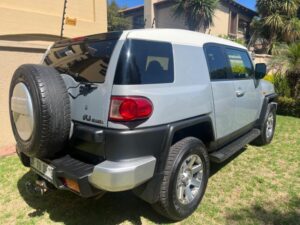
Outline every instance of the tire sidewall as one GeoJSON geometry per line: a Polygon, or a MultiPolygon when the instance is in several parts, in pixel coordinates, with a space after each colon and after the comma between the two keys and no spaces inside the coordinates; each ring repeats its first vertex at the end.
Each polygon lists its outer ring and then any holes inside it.
{"type": "Polygon", "coordinates": [[[204,147],[200,141],[198,142],[194,141],[193,143],[190,143],[183,148],[178,156],[175,161],[170,179],[169,196],[169,203],[174,214],[177,214],[180,219],[184,218],[192,214],[199,204],[202,199],[205,192],[208,181],[209,173],[209,164],[208,157],[206,151],[204,147]],[[182,164],[184,160],[188,157],[194,154],[198,155],[201,159],[203,166],[203,176],[201,186],[199,191],[197,195],[191,203],[185,205],[179,202],[176,192],[176,186],[178,174],[180,170],[182,164]]]}
{"type": "Polygon", "coordinates": [[[42,159],[51,159],[66,154],[65,148],[68,144],[69,138],[71,121],[70,108],[70,98],[63,79],[59,73],[55,68],[42,65],[26,64],[19,67],[16,71],[11,82],[9,98],[11,123],[13,132],[18,145],[21,152],[30,157],[36,157],[42,159]],[[20,83],[24,84],[28,90],[32,103],[34,122],[33,130],[31,136],[28,140],[23,140],[20,136],[13,118],[13,113],[11,109],[11,98],[16,85],[20,83]]]}
{"type": "Polygon", "coordinates": [[[273,138],[275,133],[276,121],[276,111],[274,106],[270,105],[268,108],[268,110],[266,114],[266,116],[263,127],[263,138],[265,143],[268,144],[272,141],[273,138]],[[271,136],[269,137],[267,137],[267,124],[268,118],[270,114],[273,114],[273,120],[274,118],[273,127],[273,131],[271,136]]]}
{"type": "Polygon", "coordinates": [[[33,79],[35,78],[29,73],[25,75],[20,68],[15,73],[12,80],[10,88],[9,99],[9,105],[10,109],[9,110],[11,123],[13,132],[20,149],[22,149],[22,152],[28,156],[33,156],[37,154],[38,147],[40,138],[40,128],[39,124],[41,123],[40,118],[41,118],[40,111],[40,97],[33,84],[35,83],[33,79]],[[23,83],[26,87],[28,90],[32,100],[33,110],[34,123],[33,130],[31,136],[28,140],[24,140],[20,137],[13,119],[13,113],[11,109],[11,100],[15,86],[20,83],[23,83]]]}

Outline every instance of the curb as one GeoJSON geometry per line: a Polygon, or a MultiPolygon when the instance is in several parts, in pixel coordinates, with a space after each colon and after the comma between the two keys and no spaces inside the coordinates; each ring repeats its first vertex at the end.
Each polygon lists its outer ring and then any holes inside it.
{"type": "Polygon", "coordinates": [[[15,145],[11,145],[6,147],[0,148],[0,157],[3,157],[15,154],[16,153],[16,149],[15,145]]]}

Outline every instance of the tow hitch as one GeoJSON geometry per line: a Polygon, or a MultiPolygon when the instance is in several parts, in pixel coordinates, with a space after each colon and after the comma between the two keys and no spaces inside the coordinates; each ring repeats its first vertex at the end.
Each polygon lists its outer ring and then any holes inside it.
{"type": "Polygon", "coordinates": [[[33,182],[29,181],[25,183],[26,191],[30,194],[35,195],[42,196],[46,193],[50,191],[52,189],[49,185],[47,181],[41,178],[39,178],[34,181],[36,182],[33,182]]]}

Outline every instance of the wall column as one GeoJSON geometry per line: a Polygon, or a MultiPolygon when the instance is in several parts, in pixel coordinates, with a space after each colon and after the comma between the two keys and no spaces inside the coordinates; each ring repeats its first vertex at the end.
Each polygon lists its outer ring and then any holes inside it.
{"type": "Polygon", "coordinates": [[[158,2],[160,0],[144,0],[144,16],[145,24],[145,28],[155,28],[155,20],[154,22],[155,16],[154,3],[158,2]]]}

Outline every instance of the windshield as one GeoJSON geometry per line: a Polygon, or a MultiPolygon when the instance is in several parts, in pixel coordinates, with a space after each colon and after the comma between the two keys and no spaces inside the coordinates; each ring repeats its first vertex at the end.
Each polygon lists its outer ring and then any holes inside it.
{"type": "Polygon", "coordinates": [[[72,43],[72,39],[64,44],[58,43],[53,46],[46,57],[45,56],[44,64],[55,67],[59,72],[66,73],[74,77],[75,80],[82,82],[86,82],[103,83],[105,80],[106,74],[108,67],[109,62],[115,46],[117,42],[120,35],[119,34],[118,38],[99,39],[99,37],[93,36],[88,37],[79,39],[73,39],[74,41],[72,43]]]}

